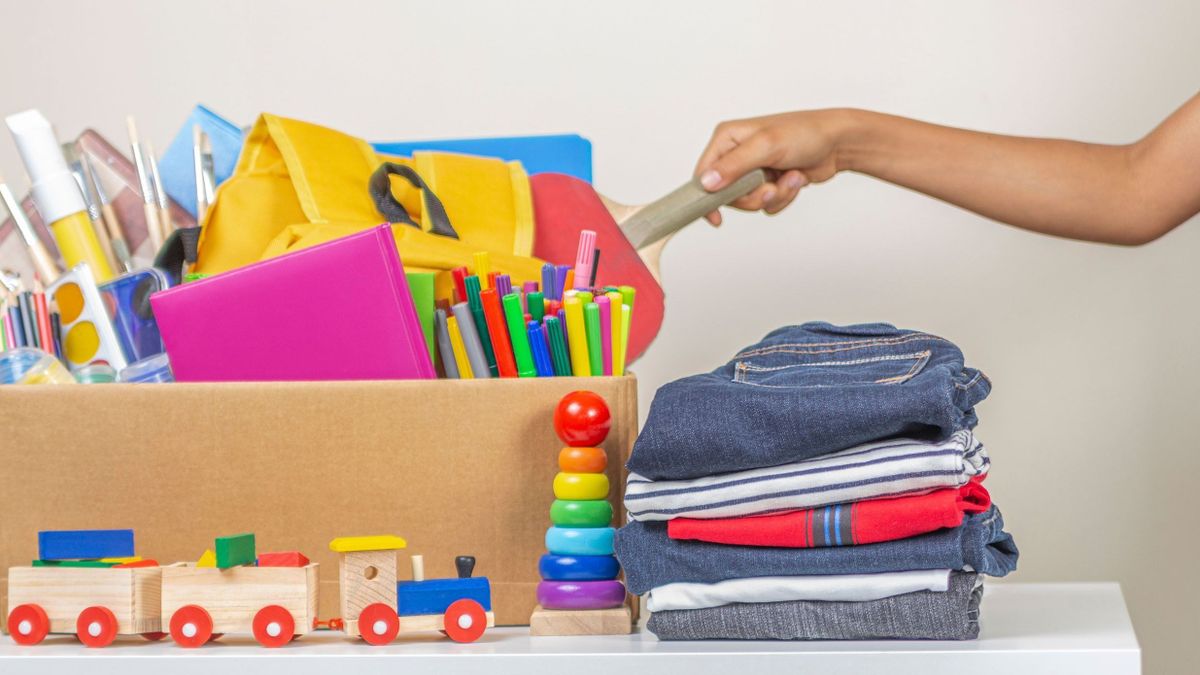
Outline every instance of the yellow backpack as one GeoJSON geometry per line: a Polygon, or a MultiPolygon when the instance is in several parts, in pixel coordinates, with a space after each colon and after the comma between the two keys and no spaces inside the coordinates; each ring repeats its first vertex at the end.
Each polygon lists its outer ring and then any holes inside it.
{"type": "Polygon", "coordinates": [[[509,274],[514,281],[539,279],[542,261],[531,256],[534,234],[532,199],[527,175],[519,162],[448,153],[417,152],[412,159],[377,154],[364,140],[312,124],[263,113],[249,132],[233,175],[220,188],[202,226],[194,272],[213,274],[334,239],[390,221],[406,272],[438,272],[437,297],[449,297],[452,284],[447,271],[456,267],[473,265],[473,254],[488,250],[492,270],[509,274]]]}

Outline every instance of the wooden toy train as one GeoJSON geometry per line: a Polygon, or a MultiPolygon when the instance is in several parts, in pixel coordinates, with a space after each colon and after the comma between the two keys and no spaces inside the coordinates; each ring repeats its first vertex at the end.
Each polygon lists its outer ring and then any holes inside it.
{"type": "MultiPolygon", "coordinates": [[[[134,556],[132,530],[39,532],[39,558],[30,567],[10,567],[8,632],[19,645],[35,645],[52,633],[73,633],[89,648],[110,645],[118,635],[140,635],[149,640],[160,640],[168,634],[181,647],[199,647],[228,633],[251,633],[262,646],[279,647],[317,628],[318,565],[297,552],[255,554],[254,534],[216,538],[215,550],[206,551],[198,562],[163,565],[134,556]]],[[[476,560],[466,555],[455,559],[459,578],[424,580],[422,556],[412,556],[412,581],[397,580],[397,551],[407,546],[403,538],[392,536],[334,538],[329,547],[339,554],[340,619],[329,623],[375,646],[389,643],[402,633],[439,630],[457,642],[474,642],[494,623],[488,579],[471,576],[476,560]]]]}

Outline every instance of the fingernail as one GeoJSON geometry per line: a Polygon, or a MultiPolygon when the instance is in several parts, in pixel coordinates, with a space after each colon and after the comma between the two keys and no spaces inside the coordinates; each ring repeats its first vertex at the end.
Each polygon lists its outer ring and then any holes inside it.
{"type": "Polygon", "coordinates": [[[716,170],[708,170],[701,175],[700,180],[701,185],[706,189],[711,189],[716,187],[721,181],[721,176],[716,170]]]}
{"type": "Polygon", "coordinates": [[[789,175],[784,182],[784,188],[788,190],[794,190],[798,189],[806,184],[806,179],[801,175],[789,175]]]}
{"type": "Polygon", "coordinates": [[[763,204],[769,204],[773,200],[776,195],[776,190],[772,189],[769,189],[763,193],[763,204]]]}

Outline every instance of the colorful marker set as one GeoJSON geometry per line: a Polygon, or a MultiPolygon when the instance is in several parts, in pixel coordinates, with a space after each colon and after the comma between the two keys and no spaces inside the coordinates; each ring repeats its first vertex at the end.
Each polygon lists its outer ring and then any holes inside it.
{"type": "Polygon", "coordinates": [[[447,378],[465,379],[499,377],[601,376],[624,375],[630,322],[634,305],[635,289],[629,286],[592,288],[600,253],[595,248],[595,232],[582,231],[576,266],[545,264],[541,283],[532,280],[515,287],[509,275],[492,272],[487,252],[475,253],[474,273],[464,266],[451,270],[456,304],[442,301],[435,313],[435,330],[442,368],[447,378]]]}

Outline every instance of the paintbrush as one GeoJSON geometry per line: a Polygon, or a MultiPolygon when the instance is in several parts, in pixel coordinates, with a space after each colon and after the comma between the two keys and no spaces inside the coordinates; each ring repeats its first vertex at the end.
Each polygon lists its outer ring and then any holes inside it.
{"type": "Polygon", "coordinates": [[[37,275],[48,283],[52,283],[60,275],[61,271],[36,233],[20,204],[15,198],[1,176],[0,178],[0,198],[10,213],[17,229],[25,244],[37,275]]]}
{"type": "Polygon", "coordinates": [[[114,270],[119,269],[118,261],[114,257],[111,240],[105,227],[97,199],[89,188],[89,182],[86,178],[81,159],[74,143],[62,144],[62,149],[73,177],[78,185],[86,207],[86,211],[91,221],[97,239],[108,263],[114,270]]]}
{"type": "Polygon", "coordinates": [[[108,233],[112,248],[121,268],[126,272],[132,271],[134,264],[119,220],[100,179],[94,170],[90,156],[85,152],[80,155],[85,181],[94,192],[101,214],[101,219],[108,233]]]}
{"type": "Polygon", "coordinates": [[[131,147],[131,151],[137,174],[141,193],[143,200],[147,234],[153,250],[152,257],[156,255],[163,244],[164,238],[158,207],[155,200],[152,181],[138,136],[133,116],[127,116],[127,124],[131,147]]]}
{"type": "Polygon", "coordinates": [[[164,239],[175,229],[170,213],[168,195],[164,192],[153,143],[147,140],[146,149],[150,172],[160,217],[160,222],[164,239]]]}
{"type": "Polygon", "coordinates": [[[204,174],[204,148],[208,140],[207,136],[198,125],[194,125],[192,129],[193,155],[193,163],[196,197],[196,221],[198,225],[202,223],[210,202],[210,194],[206,188],[204,174]]]}

